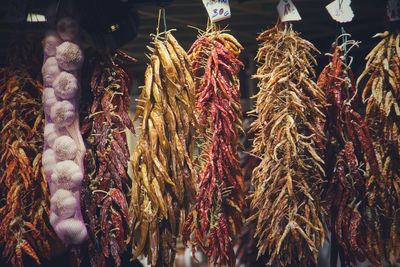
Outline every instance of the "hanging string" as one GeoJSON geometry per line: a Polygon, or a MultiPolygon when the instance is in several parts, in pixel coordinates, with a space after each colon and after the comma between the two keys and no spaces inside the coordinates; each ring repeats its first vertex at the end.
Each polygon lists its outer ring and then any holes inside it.
{"type": "Polygon", "coordinates": [[[166,32],[167,30],[166,15],[165,8],[161,8],[159,9],[158,18],[156,32],[157,37],[160,33],[160,29],[161,19],[162,16],[163,22],[163,32],[166,32]]]}
{"type": "Polygon", "coordinates": [[[166,12],[165,8],[162,8],[163,18],[164,28],[164,32],[168,31],[167,30],[166,16],[166,12]]]}
{"type": "Polygon", "coordinates": [[[293,25],[292,22],[288,21],[290,22],[284,22],[284,34],[288,33],[286,32],[291,32],[292,30],[293,25]]]}
{"type": "Polygon", "coordinates": [[[346,32],[343,26],[342,25],[340,26],[342,38],[342,43],[344,46],[344,51],[343,49],[344,55],[343,53],[344,58],[344,62],[347,66],[347,48],[348,50],[347,45],[349,36],[346,32]]]}
{"type": "Polygon", "coordinates": [[[284,22],[284,34],[286,34],[288,30],[289,26],[288,28],[289,24],[288,22],[284,22]]]}
{"type": "Polygon", "coordinates": [[[159,30],[160,26],[161,16],[162,11],[163,10],[159,9],[158,19],[157,24],[156,33],[157,37],[159,34],[159,30]]]}

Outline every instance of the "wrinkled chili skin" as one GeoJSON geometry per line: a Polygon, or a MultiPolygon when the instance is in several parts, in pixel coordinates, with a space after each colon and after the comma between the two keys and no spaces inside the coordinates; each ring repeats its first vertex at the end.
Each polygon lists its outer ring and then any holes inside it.
{"type": "Polygon", "coordinates": [[[101,267],[111,263],[117,266],[121,265],[122,255],[126,248],[125,241],[128,237],[128,194],[130,186],[130,180],[127,173],[129,155],[125,130],[134,131],[132,122],[121,118],[128,116],[130,92],[130,79],[124,65],[124,58],[123,53],[117,51],[113,53],[100,53],[89,51],[84,67],[86,75],[82,79],[87,90],[83,90],[81,105],[82,115],[81,131],[86,142],[85,167],[86,171],[83,183],[82,197],[82,207],[85,221],[88,225],[89,241],[81,247],[82,251],[81,256],[88,256],[91,266],[101,267]]]}
{"type": "Polygon", "coordinates": [[[235,266],[235,254],[233,250],[233,242],[242,224],[243,219],[241,210],[244,203],[244,185],[237,150],[239,143],[239,128],[241,124],[242,112],[240,108],[240,97],[238,73],[244,66],[232,51],[227,46],[227,40],[218,37],[219,33],[215,32],[202,36],[194,43],[189,51],[189,56],[196,79],[196,89],[198,96],[195,102],[201,128],[206,131],[200,133],[205,136],[202,147],[202,157],[204,161],[201,167],[198,192],[193,209],[186,222],[184,233],[184,242],[191,242],[195,249],[200,248],[209,257],[209,262],[219,266],[224,265],[235,266]]]}
{"type": "Polygon", "coordinates": [[[368,131],[365,127],[365,122],[361,115],[355,111],[355,82],[351,69],[343,62],[343,46],[335,45],[329,63],[321,74],[318,81],[319,85],[326,91],[329,105],[325,130],[328,136],[326,174],[327,172],[327,185],[324,197],[330,210],[330,229],[335,240],[331,252],[334,259],[339,254],[341,262],[347,266],[354,266],[357,259],[368,259],[377,266],[381,266],[380,259],[382,255],[367,248],[370,238],[366,235],[373,235],[375,227],[367,218],[366,208],[376,208],[375,203],[368,203],[367,196],[371,193],[367,191],[369,180],[374,177],[381,177],[371,139],[368,131]]]}

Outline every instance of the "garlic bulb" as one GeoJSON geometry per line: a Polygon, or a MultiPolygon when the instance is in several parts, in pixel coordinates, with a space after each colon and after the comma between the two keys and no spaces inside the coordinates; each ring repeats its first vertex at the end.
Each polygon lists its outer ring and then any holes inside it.
{"type": "Polygon", "coordinates": [[[59,101],[54,104],[51,108],[50,115],[51,120],[55,123],[58,128],[65,127],[71,125],[75,118],[75,108],[73,104],[69,101],[65,100],[63,101],[59,101]]]}
{"type": "Polygon", "coordinates": [[[59,220],[59,218],[54,212],[50,211],[50,215],[49,218],[50,224],[54,227],[57,223],[59,220]]]}
{"type": "Polygon", "coordinates": [[[52,197],[50,201],[51,205],[51,209],[59,218],[64,219],[69,218],[74,216],[77,208],[78,207],[78,203],[72,192],[62,189],[58,189],[52,197]]]}
{"type": "Polygon", "coordinates": [[[87,231],[85,225],[80,220],[73,218],[69,218],[71,219],[66,219],[59,222],[55,228],[55,230],[63,241],[68,244],[72,244],[76,245],[82,243],[87,236],[87,231]]]}
{"type": "Polygon", "coordinates": [[[54,91],[56,96],[61,99],[69,99],[73,98],[76,94],[79,88],[78,87],[78,81],[74,75],[70,73],[63,71],[57,76],[58,77],[54,80],[53,85],[54,91]]]}
{"type": "Polygon", "coordinates": [[[65,160],[67,161],[62,161],[57,163],[55,167],[54,171],[51,177],[52,181],[59,188],[70,190],[76,190],[80,185],[83,178],[83,174],[81,169],[80,168],[75,162],[70,160],[65,160]]]}
{"type": "Polygon", "coordinates": [[[62,134],[58,128],[56,127],[54,123],[47,123],[44,129],[44,138],[46,142],[49,146],[53,148],[54,142],[57,138],[61,136],[62,134]]]}
{"type": "Polygon", "coordinates": [[[52,175],[57,162],[56,161],[56,157],[55,153],[53,149],[48,149],[44,151],[42,157],[42,164],[44,172],[46,176],[50,176],[52,175]]]}
{"type": "Polygon", "coordinates": [[[53,57],[56,55],[56,47],[60,45],[62,41],[56,31],[51,31],[51,30],[47,32],[42,42],[43,46],[44,54],[48,56],[53,57]]]}
{"type": "Polygon", "coordinates": [[[76,157],[78,150],[76,143],[70,136],[65,135],[59,137],[55,140],[53,148],[57,157],[57,159],[61,161],[64,160],[72,160],[76,157]]]}
{"type": "Polygon", "coordinates": [[[44,111],[46,114],[50,114],[51,108],[54,104],[58,101],[53,89],[51,88],[44,88],[42,95],[42,100],[44,107],[44,111]]]}
{"type": "Polygon", "coordinates": [[[69,17],[64,17],[59,20],[57,24],[57,30],[59,34],[62,39],[68,41],[75,40],[77,37],[79,33],[79,26],[76,20],[73,19],[69,17]]]}
{"type": "Polygon", "coordinates": [[[60,74],[60,71],[56,57],[52,56],[53,57],[48,57],[42,67],[42,73],[44,85],[52,85],[52,84],[57,76],[60,74]]]}
{"type": "Polygon", "coordinates": [[[78,69],[82,64],[84,59],[83,54],[83,53],[79,47],[79,46],[71,42],[67,41],[66,41],[57,47],[56,57],[59,67],[67,71],[74,71],[78,69]]]}

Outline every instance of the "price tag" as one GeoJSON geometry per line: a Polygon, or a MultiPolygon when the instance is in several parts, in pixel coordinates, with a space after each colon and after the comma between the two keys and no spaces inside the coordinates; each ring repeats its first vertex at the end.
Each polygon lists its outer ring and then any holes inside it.
{"type": "Polygon", "coordinates": [[[231,16],[231,12],[229,4],[229,0],[203,0],[203,3],[206,8],[206,9],[211,20],[211,21],[216,22],[226,19],[230,18],[231,16]]]}
{"type": "Polygon", "coordinates": [[[390,21],[396,21],[400,20],[400,1],[398,0],[388,0],[387,5],[387,15],[390,21]]]}
{"type": "Polygon", "coordinates": [[[297,21],[301,20],[301,17],[297,9],[291,0],[281,0],[278,5],[277,7],[278,13],[282,22],[293,21],[297,21]]]}
{"type": "Polygon", "coordinates": [[[352,21],[354,17],[354,13],[350,5],[351,4],[351,0],[336,0],[326,6],[326,8],[328,12],[334,20],[340,23],[344,23],[352,21]]]}

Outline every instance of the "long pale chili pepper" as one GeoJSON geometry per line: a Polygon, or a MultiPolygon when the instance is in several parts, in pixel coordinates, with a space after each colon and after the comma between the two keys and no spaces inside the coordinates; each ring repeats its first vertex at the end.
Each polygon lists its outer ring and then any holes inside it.
{"type": "Polygon", "coordinates": [[[173,35],[171,30],[152,37],[154,44],[154,48],[149,47],[150,53],[150,60],[145,73],[145,82],[138,100],[134,119],[140,119],[141,123],[139,138],[131,156],[133,175],[129,210],[131,233],[130,242],[134,259],[143,254],[147,256],[148,262],[151,266],[173,266],[177,242],[181,235],[188,208],[194,199],[196,172],[193,161],[194,131],[197,125],[193,110],[195,96],[193,74],[186,53],[173,35]]]}

